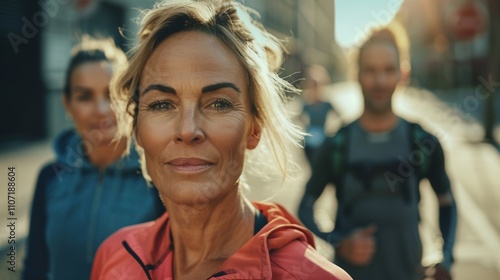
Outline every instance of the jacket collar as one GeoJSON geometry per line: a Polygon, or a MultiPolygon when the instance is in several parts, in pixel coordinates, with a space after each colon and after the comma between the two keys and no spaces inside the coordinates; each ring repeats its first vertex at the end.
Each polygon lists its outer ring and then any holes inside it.
{"type": "MultiPolygon", "coordinates": [[[[220,268],[220,272],[209,278],[216,278],[216,275],[230,275],[231,278],[238,279],[272,279],[272,270],[269,252],[283,247],[295,240],[306,242],[314,247],[314,240],[312,234],[299,224],[297,220],[282,207],[276,204],[271,203],[253,202],[254,206],[265,216],[268,222],[254,237],[249,240],[234,254],[226,260],[220,268]],[[254,256],[261,256],[259,259],[254,256]],[[250,267],[255,269],[248,269],[250,267]]],[[[147,267],[153,271],[159,267],[171,270],[171,263],[163,263],[172,250],[170,226],[168,211],[157,220],[138,230],[131,233],[126,237],[126,241],[129,246],[137,256],[147,267]]]]}
{"type": "MultiPolygon", "coordinates": [[[[89,161],[83,149],[82,139],[79,133],[73,128],[62,131],[58,136],[57,136],[53,144],[53,148],[56,155],[57,161],[73,168],[81,169],[94,169],[97,167],[89,161]]],[[[139,157],[134,147],[134,143],[132,141],[128,155],[122,157],[110,165],[105,169],[117,169],[127,171],[135,172],[140,169],[139,157]]]]}

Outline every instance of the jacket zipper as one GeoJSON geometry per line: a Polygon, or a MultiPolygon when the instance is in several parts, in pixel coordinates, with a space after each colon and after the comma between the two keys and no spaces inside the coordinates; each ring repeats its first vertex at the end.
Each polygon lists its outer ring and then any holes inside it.
{"type": "Polygon", "coordinates": [[[93,246],[95,242],[96,228],[97,221],[99,209],[101,202],[102,195],[103,189],[103,183],[105,172],[105,168],[100,168],[98,171],[98,175],[96,183],[96,190],[93,196],[91,209],[87,243],[87,261],[93,262],[94,254],[93,246]]]}
{"type": "MultiPolygon", "coordinates": [[[[152,280],[152,278],[149,272],[151,270],[155,269],[155,265],[146,265],[141,259],[133,250],[129,245],[127,241],[122,241],[122,245],[124,246],[126,250],[139,264],[145,273],[148,280],[152,280]]],[[[228,274],[224,271],[220,271],[220,272],[214,274],[208,278],[207,279],[207,280],[220,277],[228,274]]]]}
{"type": "Polygon", "coordinates": [[[145,265],[143,261],[140,258],[132,249],[126,241],[123,241],[122,244],[130,255],[137,261],[142,268],[147,277],[148,280],[152,280],[152,278],[149,272],[149,270],[155,269],[154,268],[154,266],[150,265],[145,265]]]}

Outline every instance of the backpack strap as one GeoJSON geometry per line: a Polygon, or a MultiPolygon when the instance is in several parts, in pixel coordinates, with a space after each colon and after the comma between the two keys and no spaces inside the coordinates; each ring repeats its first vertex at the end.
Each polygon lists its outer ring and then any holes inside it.
{"type": "MultiPolygon", "coordinates": [[[[332,176],[334,184],[335,184],[337,197],[343,197],[343,182],[346,175],[349,171],[348,159],[348,155],[350,140],[350,130],[353,123],[341,128],[331,140],[331,151],[330,155],[332,167],[332,176]]],[[[415,152],[419,152],[417,156],[422,157],[421,161],[422,163],[416,166],[417,176],[420,179],[426,176],[429,169],[430,161],[429,156],[422,151],[418,143],[429,137],[429,135],[419,124],[408,122],[409,126],[408,133],[408,143],[410,146],[410,154],[415,154],[415,152]]],[[[410,188],[403,186],[401,194],[407,202],[410,201],[410,188]]],[[[348,214],[349,210],[348,203],[346,205],[346,213],[348,214]]]]}
{"type": "Polygon", "coordinates": [[[418,155],[424,157],[421,159],[422,163],[418,165],[416,169],[418,173],[419,180],[426,177],[428,173],[430,165],[430,159],[428,155],[424,152],[418,144],[419,142],[421,143],[430,136],[421,126],[415,123],[409,122],[410,127],[409,132],[409,139],[411,144],[410,147],[411,148],[410,153],[414,153],[419,152],[418,155]]]}
{"type": "Polygon", "coordinates": [[[352,123],[339,129],[335,135],[330,139],[331,143],[330,156],[331,160],[332,174],[332,180],[335,186],[337,197],[342,197],[343,191],[343,184],[344,178],[347,172],[347,168],[348,151],[350,139],[349,138],[350,130],[352,123]]]}

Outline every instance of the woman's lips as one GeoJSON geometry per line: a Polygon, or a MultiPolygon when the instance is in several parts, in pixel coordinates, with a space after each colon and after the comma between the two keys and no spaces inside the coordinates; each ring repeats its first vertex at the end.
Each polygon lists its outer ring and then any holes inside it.
{"type": "Polygon", "coordinates": [[[90,129],[101,130],[105,131],[108,130],[115,129],[116,127],[116,123],[109,121],[105,122],[99,122],[93,123],[90,125],[90,129]]]}
{"type": "Polygon", "coordinates": [[[197,158],[177,158],[175,159],[167,162],[166,165],[167,165],[175,171],[181,173],[194,173],[203,171],[209,168],[215,164],[213,162],[197,158]]]}

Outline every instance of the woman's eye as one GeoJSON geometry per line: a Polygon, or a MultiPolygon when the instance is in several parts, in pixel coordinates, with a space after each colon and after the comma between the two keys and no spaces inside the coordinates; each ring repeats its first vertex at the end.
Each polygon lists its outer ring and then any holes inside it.
{"type": "Polygon", "coordinates": [[[215,100],[208,106],[212,109],[219,111],[227,110],[233,108],[233,104],[229,101],[224,99],[217,99],[215,100]]]}
{"type": "Polygon", "coordinates": [[[88,101],[92,99],[92,94],[88,93],[77,93],[79,94],[74,94],[76,95],[75,98],[77,101],[88,101]]]}
{"type": "Polygon", "coordinates": [[[163,100],[161,101],[156,101],[152,103],[148,106],[148,109],[154,111],[165,111],[173,109],[174,107],[172,103],[168,101],[163,100]]]}

